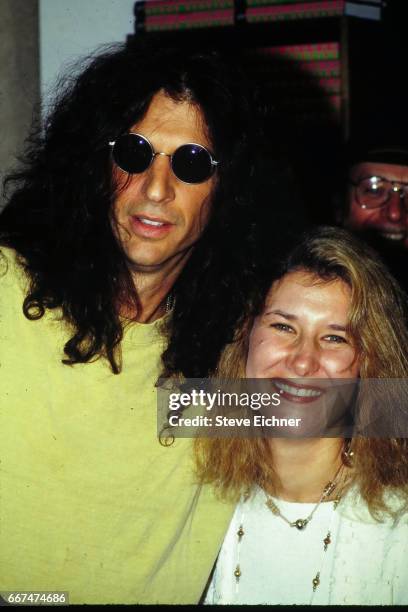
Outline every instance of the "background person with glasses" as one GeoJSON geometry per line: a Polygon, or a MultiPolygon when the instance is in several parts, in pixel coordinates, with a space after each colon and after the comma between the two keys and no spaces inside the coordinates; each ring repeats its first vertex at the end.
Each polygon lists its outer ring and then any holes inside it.
{"type": "Polygon", "coordinates": [[[355,127],[354,134],[345,148],[342,169],[343,176],[339,180],[340,187],[336,189],[336,221],[356,234],[378,252],[392,273],[407,291],[406,259],[408,246],[408,132],[405,119],[405,109],[400,105],[373,101],[373,108],[367,111],[355,127]]]}
{"type": "Polygon", "coordinates": [[[370,149],[361,155],[362,159],[351,168],[349,180],[350,185],[348,215],[345,221],[350,228],[358,231],[363,230],[371,230],[377,234],[385,240],[391,241],[401,248],[408,248],[408,149],[390,146],[370,149]]]}

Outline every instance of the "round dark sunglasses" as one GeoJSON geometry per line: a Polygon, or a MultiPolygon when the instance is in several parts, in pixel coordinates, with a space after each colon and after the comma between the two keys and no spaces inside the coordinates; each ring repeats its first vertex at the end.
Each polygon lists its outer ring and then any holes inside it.
{"type": "Polygon", "coordinates": [[[155,152],[149,140],[143,135],[135,133],[129,133],[120,136],[116,141],[108,142],[112,149],[112,157],[119,168],[130,174],[138,174],[147,170],[157,155],[170,157],[170,163],[173,174],[182,182],[190,184],[195,184],[204,182],[210,178],[219,162],[213,159],[212,155],[204,146],[194,143],[183,144],[175,150],[173,154],[169,154],[162,152],[155,152]]]}

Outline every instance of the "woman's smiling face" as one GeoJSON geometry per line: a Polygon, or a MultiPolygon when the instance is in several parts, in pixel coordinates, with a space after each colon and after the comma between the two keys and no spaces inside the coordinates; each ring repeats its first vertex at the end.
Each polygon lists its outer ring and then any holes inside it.
{"type": "Polygon", "coordinates": [[[351,298],[350,287],[343,280],[324,281],[309,272],[301,270],[289,273],[273,284],[267,296],[262,314],[256,318],[250,336],[246,372],[247,378],[302,379],[320,379],[357,378],[359,374],[359,358],[347,331],[351,298]]]}

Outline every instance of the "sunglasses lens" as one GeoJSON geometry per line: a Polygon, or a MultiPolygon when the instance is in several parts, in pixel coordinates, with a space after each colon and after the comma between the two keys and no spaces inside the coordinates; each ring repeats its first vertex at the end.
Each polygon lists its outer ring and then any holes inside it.
{"type": "Polygon", "coordinates": [[[192,144],[187,144],[179,147],[172,156],[172,168],[175,175],[182,181],[189,183],[200,183],[205,181],[212,175],[214,167],[211,162],[211,158],[209,153],[203,146],[192,144]]]}
{"type": "Polygon", "coordinates": [[[148,168],[152,160],[153,153],[149,142],[144,138],[137,134],[127,134],[120,136],[116,141],[112,153],[115,163],[124,171],[132,174],[135,173],[142,173],[148,168]]]}

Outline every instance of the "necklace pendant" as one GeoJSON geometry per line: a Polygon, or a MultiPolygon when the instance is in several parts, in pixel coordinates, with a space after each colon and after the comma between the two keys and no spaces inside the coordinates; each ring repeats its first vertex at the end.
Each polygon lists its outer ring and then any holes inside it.
{"type": "Polygon", "coordinates": [[[237,565],[235,571],[234,570],[234,575],[236,579],[237,583],[238,582],[241,576],[241,572],[240,567],[241,566],[237,565]]]}
{"type": "Polygon", "coordinates": [[[331,532],[329,531],[323,541],[324,543],[324,551],[326,551],[328,547],[328,546],[331,542],[331,532]]]}
{"type": "Polygon", "coordinates": [[[312,581],[313,587],[313,591],[315,592],[320,583],[320,572],[317,572],[316,576],[315,577],[312,581]]]}
{"type": "Polygon", "coordinates": [[[306,526],[308,522],[308,520],[306,519],[298,519],[292,523],[291,522],[291,526],[295,526],[298,530],[303,530],[306,526]]]}

